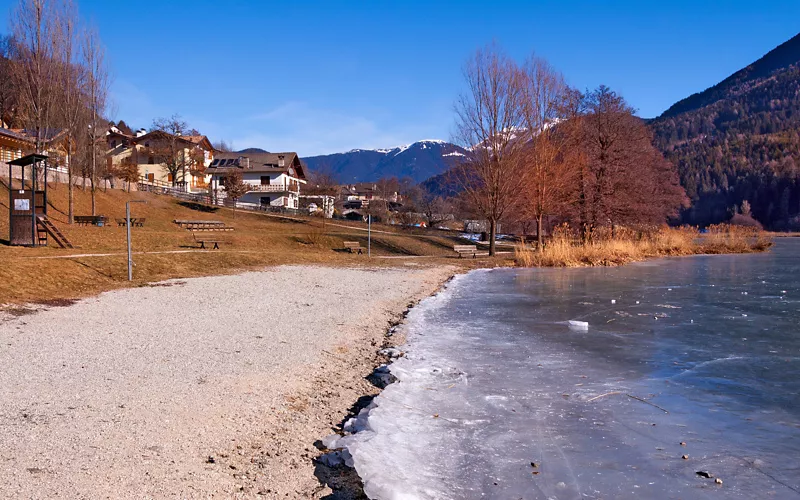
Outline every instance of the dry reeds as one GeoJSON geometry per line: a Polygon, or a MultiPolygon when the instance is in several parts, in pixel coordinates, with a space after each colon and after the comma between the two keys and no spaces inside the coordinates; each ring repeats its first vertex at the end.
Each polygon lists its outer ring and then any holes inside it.
{"type": "Polygon", "coordinates": [[[515,260],[520,267],[566,267],[618,265],[654,257],[728,253],[746,253],[764,251],[772,245],[771,240],[762,232],[754,228],[723,225],[711,226],[704,235],[696,228],[691,227],[642,229],[636,231],[624,228],[617,228],[613,235],[608,231],[596,232],[590,242],[581,242],[570,228],[565,225],[555,229],[550,240],[540,250],[520,242],[515,248],[515,260]]]}

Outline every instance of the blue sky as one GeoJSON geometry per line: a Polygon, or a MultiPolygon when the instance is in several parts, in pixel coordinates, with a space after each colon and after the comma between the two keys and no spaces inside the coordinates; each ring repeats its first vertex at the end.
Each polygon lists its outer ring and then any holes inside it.
{"type": "MultiPolygon", "coordinates": [[[[94,20],[107,47],[113,75],[111,119],[123,119],[134,127],[149,127],[153,118],[176,113],[213,140],[225,139],[238,148],[259,147],[269,150],[293,150],[304,156],[364,148],[390,147],[428,138],[449,139],[453,126],[453,103],[462,88],[462,63],[477,48],[495,40],[520,61],[533,51],[549,60],[573,86],[583,89],[605,84],[621,93],[645,117],[655,117],[676,101],[716,83],[800,31],[800,2],[795,0],[691,2],[687,1],[596,1],[463,2],[208,1],[203,0],[135,3],[103,0],[78,0],[82,16],[94,20]]],[[[6,32],[13,0],[0,0],[0,31],[6,32]]]]}

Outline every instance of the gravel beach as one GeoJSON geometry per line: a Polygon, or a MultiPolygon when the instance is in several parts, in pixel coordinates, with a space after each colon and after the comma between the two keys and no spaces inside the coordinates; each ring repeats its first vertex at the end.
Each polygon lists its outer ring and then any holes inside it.
{"type": "Polygon", "coordinates": [[[399,320],[409,304],[434,292],[455,271],[451,268],[408,267],[371,269],[285,266],[245,274],[177,280],[107,293],[63,307],[51,307],[0,322],[0,498],[317,498],[327,493],[314,475],[315,441],[326,435],[360,396],[375,390],[363,379],[372,369],[390,322],[399,320]]]}

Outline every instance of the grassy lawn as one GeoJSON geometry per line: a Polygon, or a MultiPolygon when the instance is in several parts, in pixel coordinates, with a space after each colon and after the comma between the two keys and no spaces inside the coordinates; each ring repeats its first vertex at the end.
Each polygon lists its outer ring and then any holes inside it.
{"type": "MultiPolygon", "coordinates": [[[[167,279],[228,273],[282,264],[371,265],[397,265],[411,259],[428,265],[461,263],[470,267],[479,263],[456,259],[451,246],[463,242],[456,233],[441,231],[373,224],[372,259],[343,250],[343,241],[359,241],[363,247],[367,246],[366,224],[346,221],[334,221],[305,216],[287,217],[205,206],[182,201],[166,196],[117,190],[97,193],[97,213],[111,218],[111,225],[104,227],[68,225],[67,220],[68,194],[66,184],[51,184],[48,194],[48,216],[76,248],[60,249],[50,239],[49,247],[31,248],[0,245],[0,304],[15,304],[77,298],[120,287],[145,285],[150,282],[167,279]],[[222,241],[220,250],[201,250],[192,233],[172,223],[173,219],[218,220],[236,229],[231,232],[197,232],[196,237],[222,241]],[[145,226],[132,228],[135,269],[133,284],[127,281],[125,227],[118,227],[112,219],[125,217],[125,203],[128,199],[146,201],[131,205],[132,216],[146,219],[145,226]]],[[[8,192],[5,182],[0,185],[0,237],[7,244],[8,232],[8,192]]],[[[75,187],[75,215],[91,215],[90,193],[75,187]]]]}

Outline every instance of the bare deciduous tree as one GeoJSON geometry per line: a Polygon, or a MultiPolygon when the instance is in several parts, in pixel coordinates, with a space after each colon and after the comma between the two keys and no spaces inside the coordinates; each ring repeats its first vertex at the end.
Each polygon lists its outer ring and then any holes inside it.
{"type": "Polygon", "coordinates": [[[160,132],[160,137],[155,138],[152,153],[157,162],[163,164],[171,176],[173,186],[177,185],[178,174],[182,174],[182,180],[186,181],[186,170],[191,166],[191,160],[186,152],[188,142],[180,137],[187,135],[189,128],[187,124],[179,115],[176,114],[168,118],[159,118],[153,121],[151,132],[160,132]]]}
{"type": "Polygon", "coordinates": [[[543,221],[545,217],[562,213],[571,201],[571,194],[574,190],[576,177],[571,163],[563,160],[569,137],[563,129],[559,129],[558,124],[563,120],[562,111],[567,88],[560,73],[554,70],[548,62],[533,55],[524,66],[526,98],[524,104],[524,111],[526,126],[532,136],[523,156],[523,166],[525,173],[524,205],[521,209],[524,216],[531,218],[536,222],[538,247],[543,250],[543,221]]]}
{"type": "Polygon", "coordinates": [[[653,147],[650,134],[642,120],[633,115],[634,111],[623,98],[604,85],[586,95],[586,113],[582,121],[582,140],[586,158],[586,164],[582,202],[585,206],[583,213],[583,223],[589,236],[598,226],[610,226],[613,232],[617,225],[663,222],[685,201],[685,193],[679,185],[675,168],[653,147]]]}
{"type": "Polygon", "coordinates": [[[66,132],[66,162],[68,178],[68,223],[72,224],[74,220],[74,181],[77,169],[79,147],[85,144],[82,136],[85,132],[87,116],[86,109],[86,74],[85,67],[81,64],[77,36],[80,29],[77,11],[73,3],[69,0],[65,0],[61,5],[61,9],[58,16],[59,26],[59,46],[58,63],[59,97],[57,101],[58,122],[63,126],[66,132]]]}
{"type": "Polygon", "coordinates": [[[139,178],[139,173],[137,161],[133,155],[131,155],[123,158],[113,173],[123,181],[126,182],[128,192],[131,192],[131,185],[137,182],[139,178]]]}
{"type": "Polygon", "coordinates": [[[57,96],[59,47],[61,42],[61,30],[58,16],[62,9],[60,0],[21,0],[12,16],[12,30],[14,43],[13,62],[14,80],[19,90],[19,106],[21,120],[25,127],[33,132],[36,152],[43,152],[46,132],[53,124],[57,96]]]}
{"type": "Polygon", "coordinates": [[[455,173],[462,188],[476,211],[489,222],[489,254],[494,256],[497,224],[518,201],[525,178],[519,166],[521,158],[520,152],[529,134],[526,127],[524,109],[525,92],[524,75],[516,63],[495,46],[491,46],[477,51],[466,64],[464,72],[468,90],[458,98],[456,105],[456,126],[455,141],[469,151],[467,159],[455,168],[455,173]]]}
{"type": "Polygon", "coordinates": [[[212,145],[215,150],[222,152],[230,152],[234,151],[232,143],[222,139],[212,145]]]}
{"type": "Polygon", "coordinates": [[[83,61],[86,72],[86,105],[89,115],[89,150],[91,189],[91,197],[92,215],[96,215],[96,187],[98,175],[98,158],[102,158],[104,154],[102,150],[103,136],[105,131],[100,126],[104,123],[103,116],[106,110],[109,84],[109,77],[105,59],[105,51],[101,43],[96,29],[85,30],[83,44],[83,61]]]}
{"type": "Polygon", "coordinates": [[[236,208],[236,204],[238,200],[248,192],[248,186],[243,181],[243,174],[237,169],[233,169],[224,175],[222,179],[223,186],[225,189],[226,195],[233,200],[233,215],[235,219],[236,208]]]}
{"type": "Polygon", "coordinates": [[[19,91],[14,79],[13,58],[13,53],[14,45],[11,36],[0,36],[0,128],[5,125],[12,126],[16,119],[19,97],[19,91]]]}

